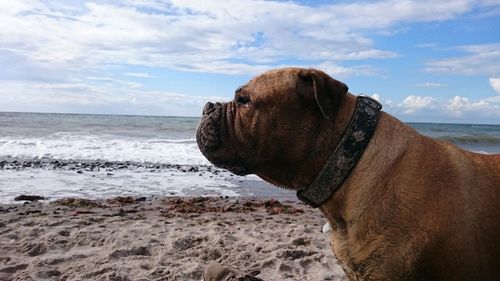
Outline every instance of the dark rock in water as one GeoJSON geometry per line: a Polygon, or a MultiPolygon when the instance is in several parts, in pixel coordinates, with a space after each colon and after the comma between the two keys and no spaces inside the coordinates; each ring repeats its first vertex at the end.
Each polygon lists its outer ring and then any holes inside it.
{"type": "Polygon", "coordinates": [[[41,200],[45,200],[45,198],[41,196],[35,195],[20,195],[14,198],[15,201],[32,201],[30,202],[41,200]]]}

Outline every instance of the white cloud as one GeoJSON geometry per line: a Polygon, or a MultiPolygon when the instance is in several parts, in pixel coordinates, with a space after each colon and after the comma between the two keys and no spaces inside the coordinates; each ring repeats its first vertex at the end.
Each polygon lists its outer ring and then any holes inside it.
{"type": "Polygon", "coordinates": [[[447,85],[447,84],[435,82],[426,82],[424,83],[416,84],[417,87],[429,88],[433,88],[446,87],[447,85]]]}
{"type": "Polygon", "coordinates": [[[376,94],[371,95],[372,98],[380,102],[381,102],[381,98],[380,94],[374,93],[376,94]]]}
{"type": "Polygon", "coordinates": [[[321,69],[327,73],[334,77],[340,77],[357,76],[361,75],[368,76],[375,75],[380,72],[376,69],[368,65],[362,65],[351,67],[344,67],[333,63],[328,61],[315,66],[320,69],[321,69]]]}
{"type": "Polygon", "coordinates": [[[253,73],[269,68],[281,60],[289,58],[308,61],[319,61],[332,60],[339,61],[375,58],[390,58],[398,55],[392,51],[376,49],[365,32],[375,30],[384,31],[400,23],[449,20],[474,8],[473,1],[461,0],[444,3],[433,1],[400,1],[390,0],[371,2],[323,5],[319,7],[312,7],[292,2],[252,0],[220,0],[206,1],[184,0],[158,1],[148,0],[119,2],[84,2],[70,7],[63,1],[44,2],[33,0],[19,1],[14,4],[5,2],[0,5],[0,26],[10,26],[0,32],[0,50],[14,53],[50,67],[56,64],[63,68],[75,68],[101,67],[108,64],[127,64],[219,73],[253,73]]]}
{"type": "Polygon", "coordinates": [[[422,96],[410,95],[405,98],[400,105],[404,109],[404,113],[407,114],[411,114],[421,109],[432,109],[436,108],[435,101],[436,103],[436,99],[432,97],[426,96],[422,96]]]}
{"type": "Polygon", "coordinates": [[[369,96],[381,103],[384,109],[384,110],[389,109],[390,112],[393,105],[393,101],[382,97],[380,94],[376,93],[373,94],[369,96]]]}
{"type": "Polygon", "coordinates": [[[128,82],[114,79],[108,79],[104,77],[89,77],[88,80],[65,83],[26,83],[18,81],[5,81],[0,89],[2,100],[0,104],[0,111],[60,112],[65,113],[93,113],[97,112],[111,114],[169,115],[181,116],[200,116],[203,105],[208,101],[219,100],[227,100],[227,98],[210,96],[192,96],[179,93],[156,91],[148,91],[128,82]]]}
{"type": "Polygon", "coordinates": [[[369,95],[373,98],[381,102],[383,106],[383,110],[405,121],[422,122],[455,122],[472,123],[476,122],[481,123],[500,123],[494,120],[500,120],[500,96],[490,97],[476,100],[472,100],[466,97],[456,96],[450,99],[439,99],[428,96],[411,95],[407,96],[399,103],[385,98],[377,93],[369,95]]]}
{"type": "MultiPolygon", "coordinates": [[[[493,0],[482,1],[460,0],[444,2],[432,1],[388,0],[338,3],[318,6],[309,6],[290,1],[230,0],[197,1],[193,0],[128,0],[124,1],[98,0],[92,2],[19,0],[0,2],[0,55],[0,65],[10,67],[0,67],[1,95],[0,110],[14,110],[74,112],[99,107],[95,112],[120,111],[114,113],[130,113],[133,107],[146,114],[198,115],[204,102],[214,98],[194,97],[173,93],[145,91],[141,84],[114,78],[112,71],[119,69],[120,75],[152,79],[152,75],[117,66],[144,66],[131,69],[163,68],[207,73],[240,74],[254,74],[282,65],[287,61],[309,66],[314,65],[337,77],[379,75],[380,70],[359,60],[393,58],[400,55],[392,50],[378,49],[370,38],[372,34],[391,34],[396,30],[405,30],[405,23],[445,21],[465,14],[480,6],[494,6],[493,0]]],[[[499,77],[499,44],[459,47],[467,56],[432,61],[427,64],[427,70],[433,72],[488,73],[489,77],[499,77]]],[[[434,105],[438,102],[429,97],[409,96],[402,102],[400,108],[410,114],[434,105]]],[[[383,103],[398,108],[390,101],[381,99],[383,103]]],[[[490,80],[490,84],[496,89],[497,82],[490,80]]]]}
{"type": "MultiPolygon", "coordinates": [[[[431,122],[438,120],[445,120],[448,122],[459,122],[470,123],[475,121],[469,119],[473,116],[476,121],[491,123],[491,120],[499,120],[500,116],[500,97],[492,97],[476,100],[471,100],[467,97],[457,96],[447,100],[434,98],[429,96],[410,95],[403,99],[401,103],[395,104],[382,102],[386,111],[395,115],[404,120],[431,122]]],[[[378,99],[383,100],[379,95],[373,95],[378,99]]]]}
{"type": "Polygon", "coordinates": [[[467,53],[467,55],[429,61],[426,64],[425,70],[432,73],[449,74],[474,75],[487,75],[491,76],[500,74],[500,43],[493,44],[471,45],[456,47],[457,50],[467,53]]]}
{"type": "Polygon", "coordinates": [[[500,95],[500,78],[491,78],[490,77],[489,82],[491,86],[498,95],[500,95]]]}
{"type": "Polygon", "coordinates": [[[127,73],[124,73],[124,75],[133,77],[144,78],[152,78],[156,77],[148,73],[129,72],[125,72],[127,73]]]}
{"type": "Polygon", "coordinates": [[[494,101],[490,99],[490,100],[469,101],[467,97],[455,96],[447,102],[444,106],[447,111],[453,116],[459,117],[464,115],[468,113],[476,114],[480,113],[485,114],[491,114],[492,116],[496,116],[500,117],[500,105],[493,103],[494,101]]]}

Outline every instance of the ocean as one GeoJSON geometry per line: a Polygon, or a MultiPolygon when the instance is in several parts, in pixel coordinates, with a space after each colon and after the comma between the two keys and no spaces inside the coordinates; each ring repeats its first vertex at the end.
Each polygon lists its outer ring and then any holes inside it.
{"type": "MultiPolygon", "coordinates": [[[[176,117],[94,115],[31,113],[0,113],[0,203],[11,203],[18,194],[34,194],[46,197],[50,200],[65,197],[81,197],[94,198],[131,195],[136,196],[235,196],[277,197],[288,199],[295,199],[294,193],[277,188],[273,188],[253,175],[241,177],[215,167],[206,160],[198,149],[195,140],[195,131],[200,118],[176,117]]],[[[448,124],[408,123],[424,135],[451,142],[468,150],[483,153],[500,153],[500,125],[448,124]]]]}

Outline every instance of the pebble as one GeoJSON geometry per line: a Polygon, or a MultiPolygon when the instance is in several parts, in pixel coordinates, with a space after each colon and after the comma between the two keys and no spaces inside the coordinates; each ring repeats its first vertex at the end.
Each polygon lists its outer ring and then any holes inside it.
{"type": "Polygon", "coordinates": [[[322,232],[326,234],[327,233],[333,232],[332,231],[331,225],[328,222],[324,224],[322,228],[322,232]]]}

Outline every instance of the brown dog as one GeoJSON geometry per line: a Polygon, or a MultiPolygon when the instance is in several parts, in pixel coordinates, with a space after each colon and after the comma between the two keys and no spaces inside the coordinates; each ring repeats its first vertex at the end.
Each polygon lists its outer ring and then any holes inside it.
{"type": "Polygon", "coordinates": [[[206,157],[214,164],[241,175],[252,173],[277,186],[298,190],[303,200],[313,205],[320,205],[321,210],[332,226],[333,230],[331,246],[350,280],[500,280],[500,155],[484,155],[468,152],[449,144],[423,136],[385,112],[379,112],[372,102],[347,93],[347,86],[316,69],[284,68],[264,73],[237,90],[233,101],[226,103],[206,104],[197,133],[198,145],[206,157]]]}

